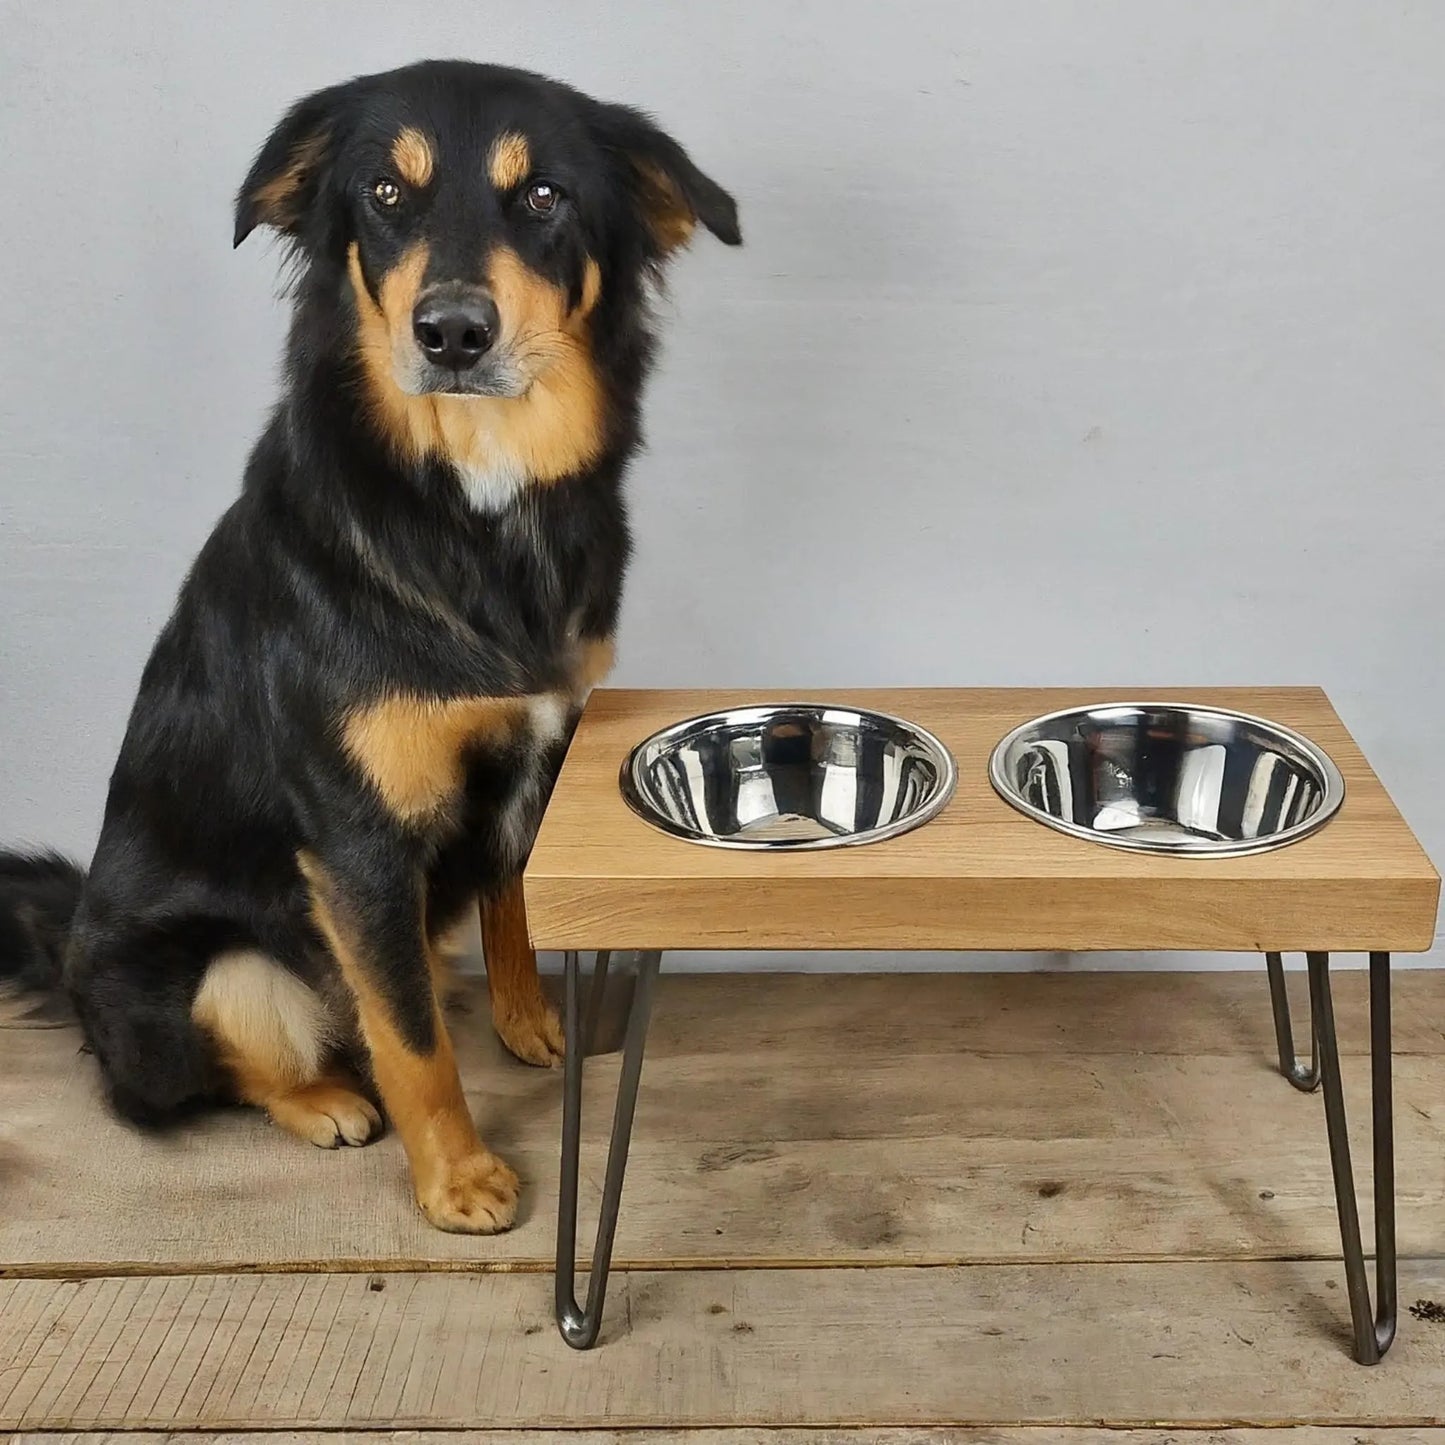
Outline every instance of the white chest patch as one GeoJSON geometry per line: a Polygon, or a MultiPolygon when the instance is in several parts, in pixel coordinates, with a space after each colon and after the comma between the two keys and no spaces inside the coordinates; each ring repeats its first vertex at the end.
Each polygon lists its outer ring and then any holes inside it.
{"type": "Polygon", "coordinates": [[[527,703],[535,741],[542,746],[547,746],[561,740],[565,734],[568,712],[568,703],[559,693],[533,695],[527,703]]]}
{"type": "Polygon", "coordinates": [[[475,466],[465,463],[456,464],[464,491],[471,506],[479,512],[493,514],[501,511],[515,499],[526,483],[526,477],[521,468],[513,461],[500,461],[484,466],[475,466]]]}

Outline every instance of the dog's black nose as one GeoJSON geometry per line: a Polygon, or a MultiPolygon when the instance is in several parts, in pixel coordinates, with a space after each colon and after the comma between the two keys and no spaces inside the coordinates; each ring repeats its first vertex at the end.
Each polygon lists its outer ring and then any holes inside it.
{"type": "Polygon", "coordinates": [[[475,294],[465,298],[452,297],[425,299],[416,307],[413,319],[414,335],[424,354],[436,365],[460,372],[473,367],[492,346],[499,327],[499,315],[493,300],[483,295],[475,294]]]}

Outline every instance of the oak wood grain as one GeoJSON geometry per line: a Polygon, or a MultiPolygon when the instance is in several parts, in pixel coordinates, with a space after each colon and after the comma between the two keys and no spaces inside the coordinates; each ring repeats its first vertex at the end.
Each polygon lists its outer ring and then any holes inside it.
{"type": "Polygon", "coordinates": [[[654,731],[688,716],[749,702],[797,700],[776,692],[609,690],[593,694],[573,742],[526,871],[525,890],[532,941],[541,948],[1100,950],[1427,950],[1433,942],[1440,878],[1322,691],[1315,688],[1149,689],[1151,698],[1192,700],[1263,715],[1301,731],[1330,753],[1345,777],[1347,796],[1340,813],[1316,835],[1271,853],[1235,859],[1174,859],[1096,846],[1046,829],[998,799],[986,778],[988,753],[1005,732],[1039,713],[1141,693],[1094,689],[839,690],[814,697],[906,716],[935,733],[954,754],[959,766],[958,792],[936,820],[901,837],[861,847],[795,853],[719,851],[665,836],[630,813],[617,788],[619,769],[631,748],[654,731]]]}

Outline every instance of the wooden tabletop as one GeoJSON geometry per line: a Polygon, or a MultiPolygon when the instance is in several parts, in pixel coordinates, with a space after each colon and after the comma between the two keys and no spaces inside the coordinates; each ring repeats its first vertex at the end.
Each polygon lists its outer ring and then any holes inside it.
{"type": "Polygon", "coordinates": [[[525,892],[532,942],[539,948],[1024,950],[1427,951],[1433,943],[1440,878],[1326,697],[1318,688],[1148,689],[1153,700],[1184,700],[1244,710],[1295,728],[1328,752],[1345,776],[1346,798],[1340,813],[1317,834],[1274,852],[1231,859],[1179,859],[1119,850],[1072,838],[1022,816],[996,796],[987,777],[988,754],[1007,730],[1047,711],[1141,695],[1139,691],[1071,689],[904,689],[810,692],[801,699],[870,708],[906,717],[935,733],[958,760],[958,792],[937,819],[901,837],[864,846],[805,852],[718,850],[667,837],[635,816],[619,796],[618,774],[629,749],[655,731],[689,716],[750,703],[801,700],[796,691],[598,691],[584,713],[526,870],[525,892]]]}

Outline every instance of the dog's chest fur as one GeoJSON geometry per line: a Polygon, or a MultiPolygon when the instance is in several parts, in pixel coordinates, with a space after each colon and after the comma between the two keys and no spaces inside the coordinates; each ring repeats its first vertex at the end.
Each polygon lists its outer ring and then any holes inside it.
{"type": "Polygon", "coordinates": [[[610,633],[625,548],[577,547],[567,528],[578,507],[550,507],[525,498],[477,517],[476,578],[457,595],[424,598],[430,618],[422,648],[430,664],[418,670],[416,685],[401,681],[347,710],[342,723],[343,745],[393,816],[407,828],[443,839],[467,823],[504,873],[521,866],[534,836],[558,761],[586,697],[611,665],[610,633]],[[468,654],[485,660],[474,671],[468,654]]]}

